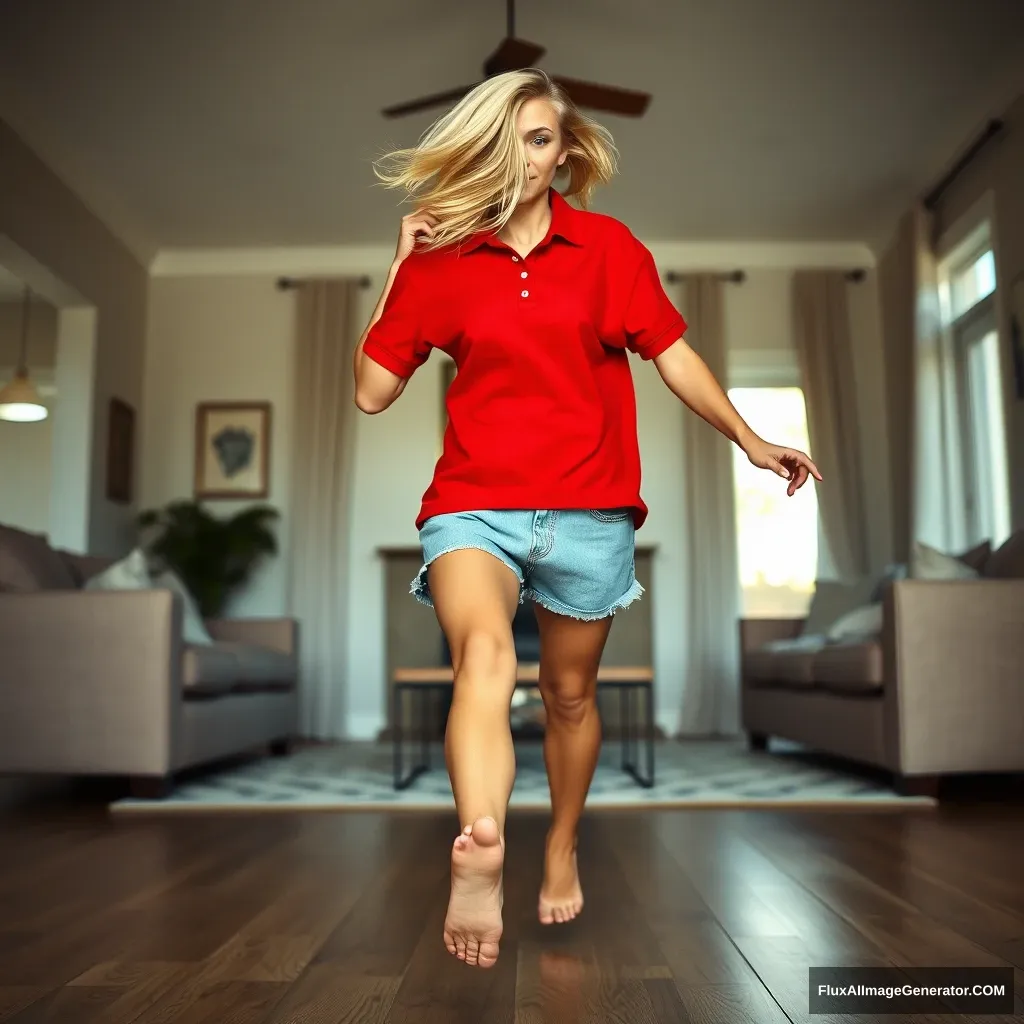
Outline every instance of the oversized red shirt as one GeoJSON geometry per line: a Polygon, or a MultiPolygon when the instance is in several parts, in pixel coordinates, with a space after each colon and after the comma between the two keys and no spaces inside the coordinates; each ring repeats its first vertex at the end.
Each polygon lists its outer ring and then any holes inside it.
{"type": "Polygon", "coordinates": [[[552,220],[545,238],[524,258],[490,232],[432,252],[413,252],[399,267],[379,321],[369,331],[362,350],[368,357],[404,379],[410,377],[437,347],[455,360],[457,372],[447,394],[448,421],[441,454],[415,521],[417,530],[432,515],[460,511],[505,509],[632,508],[635,528],[641,528],[649,511],[640,494],[641,474],[634,387],[627,351],[652,360],[683,335],[687,324],[666,295],[651,253],[622,222],[606,215],[576,210],[553,187],[549,192],[552,220]]]}

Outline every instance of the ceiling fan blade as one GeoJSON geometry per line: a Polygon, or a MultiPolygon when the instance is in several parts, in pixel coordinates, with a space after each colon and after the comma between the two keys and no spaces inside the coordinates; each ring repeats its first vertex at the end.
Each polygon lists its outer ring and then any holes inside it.
{"type": "Polygon", "coordinates": [[[545,47],[510,36],[505,38],[491,55],[484,63],[484,75],[489,77],[509,71],[518,70],[534,66],[536,62],[546,51],[545,47]]]}
{"type": "Polygon", "coordinates": [[[475,83],[439,93],[427,96],[386,108],[382,112],[385,117],[396,117],[436,107],[454,103],[471,91],[479,83],[475,83]]]}
{"type": "Polygon", "coordinates": [[[564,89],[578,106],[629,116],[640,116],[645,112],[651,98],[650,94],[553,75],[550,77],[564,89]]]}

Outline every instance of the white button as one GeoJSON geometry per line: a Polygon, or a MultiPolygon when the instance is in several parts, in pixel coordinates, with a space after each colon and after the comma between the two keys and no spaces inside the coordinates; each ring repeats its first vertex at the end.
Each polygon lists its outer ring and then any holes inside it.
{"type": "Polygon", "coordinates": [[[519,257],[515,255],[513,255],[512,258],[513,262],[519,262],[519,257]]]}
{"type": "Polygon", "coordinates": [[[522,272],[521,273],[521,278],[525,279],[526,278],[528,277],[528,272],[524,271],[522,272]]]}
{"type": "Polygon", "coordinates": [[[526,297],[528,297],[529,293],[526,289],[521,292],[521,296],[525,298],[526,297]]]}

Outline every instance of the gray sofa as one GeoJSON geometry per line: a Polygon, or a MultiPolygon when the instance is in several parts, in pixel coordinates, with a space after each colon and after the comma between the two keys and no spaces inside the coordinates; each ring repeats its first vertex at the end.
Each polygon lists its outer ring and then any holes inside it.
{"type": "Polygon", "coordinates": [[[958,579],[893,578],[875,583],[872,599],[881,605],[881,629],[877,634],[823,640],[820,623],[802,619],[746,619],[740,622],[742,725],[753,747],[764,748],[771,736],[796,741],[806,747],[887,770],[902,792],[938,795],[941,777],[963,773],[1024,771],[1024,533],[1021,529],[994,551],[986,544],[957,557],[969,568],[958,579]]]}
{"type": "Polygon", "coordinates": [[[0,525],[0,774],[85,776],[116,775],[128,777],[133,795],[156,798],[170,791],[175,773],[268,746],[273,754],[286,752],[298,726],[298,625],[289,618],[217,620],[204,623],[214,643],[187,643],[183,640],[183,599],[170,588],[127,591],[84,589],[87,580],[114,561],[53,550],[42,536],[0,525]]]}

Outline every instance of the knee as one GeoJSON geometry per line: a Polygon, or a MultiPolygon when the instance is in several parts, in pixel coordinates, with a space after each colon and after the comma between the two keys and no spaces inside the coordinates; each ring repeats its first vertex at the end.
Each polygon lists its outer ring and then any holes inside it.
{"type": "Polygon", "coordinates": [[[594,689],[591,681],[582,678],[564,677],[555,684],[543,686],[541,690],[547,712],[564,723],[569,725],[581,723],[596,704],[594,689]]]}
{"type": "Polygon", "coordinates": [[[496,681],[514,682],[516,667],[516,655],[512,640],[486,630],[476,630],[468,633],[457,651],[453,652],[457,676],[460,682],[471,685],[480,684],[493,688],[496,681]]]}

